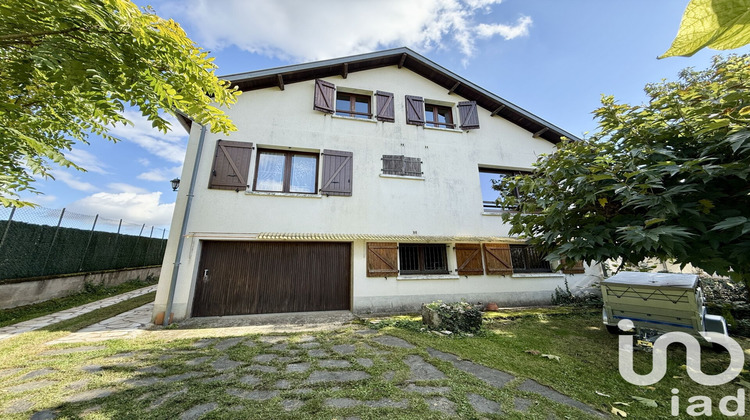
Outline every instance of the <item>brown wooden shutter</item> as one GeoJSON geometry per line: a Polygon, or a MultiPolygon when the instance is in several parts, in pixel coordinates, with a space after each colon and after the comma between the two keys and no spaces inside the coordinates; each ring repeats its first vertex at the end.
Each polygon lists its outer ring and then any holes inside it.
{"type": "Polygon", "coordinates": [[[321,111],[327,113],[333,113],[335,108],[335,85],[327,81],[316,79],[315,81],[314,104],[314,110],[321,111]]]}
{"type": "Polygon", "coordinates": [[[487,274],[491,274],[508,275],[513,273],[512,262],[509,244],[499,243],[489,243],[483,245],[487,274]]]}
{"type": "Polygon", "coordinates": [[[404,164],[404,155],[383,155],[382,158],[383,164],[383,168],[382,170],[384,174],[399,175],[403,174],[404,164]]]}
{"type": "Polygon", "coordinates": [[[219,140],[218,139],[208,188],[214,189],[237,190],[245,190],[248,186],[248,176],[253,143],[219,140]]]}
{"type": "Polygon", "coordinates": [[[577,261],[572,267],[563,269],[563,273],[568,274],[580,274],[585,273],[585,270],[583,265],[583,261],[577,261]]]}
{"type": "Polygon", "coordinates": [[[424,108],[424,101],[422,97],[407,95],[405,96],[406,104],[406,120],[407,124],[418,125],[425,125],[424,108]]]}
{"type": "Polygon", "coordinates": [[[457,266],[457,273],[460,275],[484,275],[484,269],[481,252],[479,244],[456,244],[455,247],[457,266]]]}
{"type": "Polygon", "coordinates": [[[353,160],[353,153],[344,151],[323,150],[323,174],[320,192],[327,195],[348,196],[352,196],[353,160]]]}
{"type": "Polygon", "coordinates": [[[381,277],[396,276],[398,273],[398,243],[380,243],[372,242],[367,244],[367,277],[381,277]]]}
{"type": "Polygon", "coordinates": [[[381,121],[390,122],[395,122],[394,97],[393,93],[378,91],[375,94],[377,102],[377,112],[376,116],[377,120],[381,121]]]}
{"type": "Polygon", "coordinates": [[[475,101],[465,101],[458,103],[458,108],[461,121],[461,125],[460,128],[466,130],[479,128],[479,121],[478,114],[477,105],[475,101]]]}
{"type": "Polygon", "coordinates": [[[421,169],[421,160],[418,158],[408,157],[404,157],[404,167],[402,175],[409,176],[422,177],[423,173],[421,169]]]}

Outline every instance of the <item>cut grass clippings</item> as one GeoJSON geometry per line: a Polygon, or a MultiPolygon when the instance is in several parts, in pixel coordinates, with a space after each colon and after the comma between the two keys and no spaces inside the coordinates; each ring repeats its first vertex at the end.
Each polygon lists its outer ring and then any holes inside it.
{"type": "Polygon", "coordinates": [[[35,304],[0,310],[0,327],[3,327],[79,306],[148,286],[156,284],[158,280],[157,278],[148,278],[144,280],[137,279],[128,281],[119,285],[108,287],[101,285],[95,285],[91,284],[86,287],[86,291],[72,295],[35,304]]]}

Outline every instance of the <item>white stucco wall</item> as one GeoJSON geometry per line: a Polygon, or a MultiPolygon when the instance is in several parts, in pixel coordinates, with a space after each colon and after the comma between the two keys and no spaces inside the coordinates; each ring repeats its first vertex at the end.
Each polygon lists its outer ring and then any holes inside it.
{"type": "MultiPolygon", "coordinates": [[[[478,107],[481,129],[466,131],[427,128],[405,124],[405,95],[415,95],[453,105],[454,122],[460,123],[455,103],[471,99],[449,94],[445,89],[406,69],[393,66],[324,79],[340,87],[374,92],[378,90],[394,93],[396,122],[392,123],[341,118],[313,110],[314,80],[286,85],[284,91],[274,88],[245,92],[229,113],[239,130],[229,136],[207,133],[202,153],[175,294],[173,312],[176,320],[188,314],[201,239],[253,240],[259,232],[282,232],[413,235],[507,236],[508,229],[498,216],[483,214],[478,167],[528,169],[540,154],[553,152],[554,145],[499,117],[491,117],[489,111],[478,107]],[[207,189],[217,139],[252,142],[255,147],[250,165],[249,182],[252,186],[258,146],[318,152],[329,149],[353,152],[353,192],[352,197],[280,195],[207,189]],[[381,157],[387,154],[422,158],[423,180],[383,177],[381,157]]],[[[473,300],[492,295],[502,302],[520,304],[548,300],[552,290],[563,282],[563,275],[554,274],[543,277],[509,277],[487,276],[433,280],[415,280],[375,279],[366,277],[364,240],[353,243],[353,309],[372,311],[386,308],[385,303],[401,308],[413,301],[439,295],[445,298],[462,297],[473,300]]],[[[193,124],[155,306],[155,313],[164,311],[200,131],[200,126],[193,124]]],[[[568,276],[576,285],[589,279],[586,275],[568,276]]],[[[455,270],[455,258],[450,250],[448,260],[455,270]]]]}

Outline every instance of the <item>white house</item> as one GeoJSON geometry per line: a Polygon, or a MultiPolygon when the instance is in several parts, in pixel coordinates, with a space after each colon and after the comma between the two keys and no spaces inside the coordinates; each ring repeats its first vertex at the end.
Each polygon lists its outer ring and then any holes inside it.
{"type": "Polygon", "coordinates": [[[191,134],[154,308],[154,322],[161,323],[166,310],[176,319],[200,316],[332,310],[350,310],[356,313],[413,311],[422,303],[440,299],[518,305],[548,303],[552,292],[567,279],[572,288],[590,282],[599,269],[580,268],[567,273],[556,272],[518,238],[510,238],[494,201],[498,193],[491,188],[491,180],[520,171],[529,171],[539,154],[553,152],[561,136],[574,136],[443,68],[405,47],[373,53],[226,76],[245,93],[228,113],[239,130],[230,136],[217,135],[186,119],[181,121],[191,134]]]}

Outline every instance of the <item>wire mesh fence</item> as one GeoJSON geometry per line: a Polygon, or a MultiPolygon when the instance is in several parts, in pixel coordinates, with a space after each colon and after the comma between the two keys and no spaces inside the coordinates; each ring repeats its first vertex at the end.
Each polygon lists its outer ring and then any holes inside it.
{"type": "Polygon", "coordinates": [[[70,212],[65,209],[51,209],[40,207],[5,208],[0,206],[0,280],[146,266],[161,264],[166,244],[168,230],[147,225],[70,212]]]}

